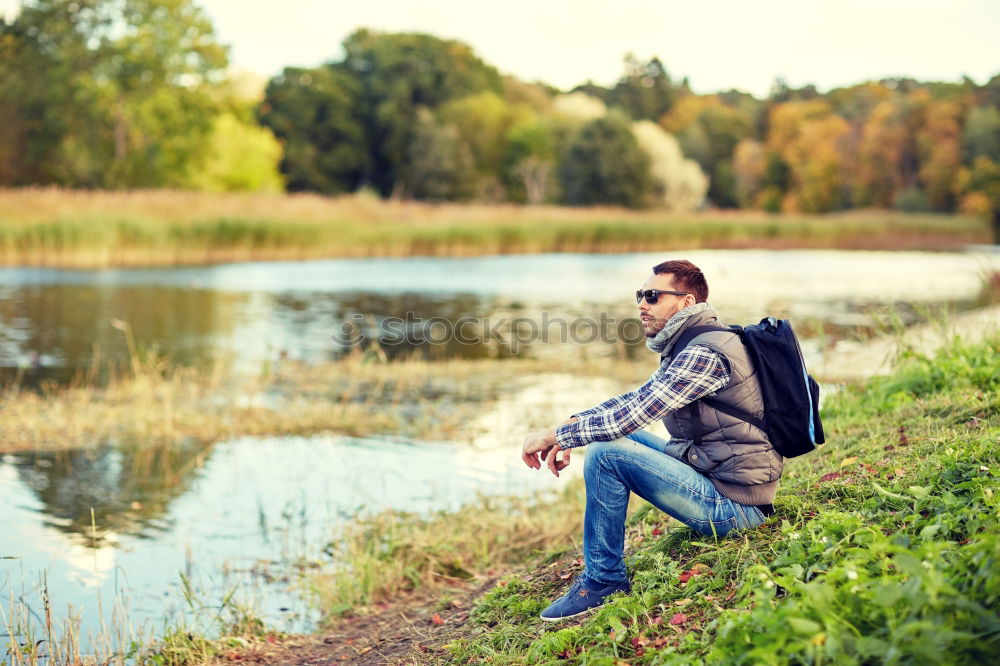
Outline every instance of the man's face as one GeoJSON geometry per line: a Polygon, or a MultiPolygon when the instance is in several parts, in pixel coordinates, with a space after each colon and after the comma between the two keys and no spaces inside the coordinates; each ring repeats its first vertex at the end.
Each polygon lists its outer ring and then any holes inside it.
{"type": "MultiPolygon", "coordinates": [[[[695,299],[693,295],[678,296],[669,294],[660,294],[656,303],[651,304],[644,298],[639,301],[638,307],[645,335],[653,338],[665,325],[668,320],[678,311],[695,303],[695,299]]],[[[684,291],[673,284],[673,274],[653,274],[648,277],[639,289],[644,290],[654,289],[663,290],[684,291]]]]}

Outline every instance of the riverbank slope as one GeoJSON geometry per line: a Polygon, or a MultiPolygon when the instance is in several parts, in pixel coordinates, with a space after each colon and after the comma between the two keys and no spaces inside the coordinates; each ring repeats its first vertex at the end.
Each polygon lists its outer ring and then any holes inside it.
{"type": "MultiPolygon", "coordinates": [[[[634,594],[617,598],[590,616],[553,625],[540,621],[536,614],[565,589],[580,569],[579,537],[541,543],[501,578],[488,567],[488,553],[456,574],[448,559],[427,558],[426,585],[377,597],[334,623],[325,635],[258,640],[245,649],[215,653],[214,660],[268,663],[592,663],[618,664],[915,662],[926,663],[987,663],[1000,651],[995,610],[1000,596],[1000,448],[1000,336],[993,335],[977,346],[949,345],[933,358],[912,354],[892,373],[833,395],[824,409],[828,443],[816,452],[789,462],[773,517],[760,528],[720,540],[701,537],[640,502],[630,519],[625,541],[634,594]]],[[[385,550],[380,533],[368,531],[370,556],[388,566],[406,552],[407,534],[438,534],[443,542],[456,525],[454,516],[442,515],[421,521],[398,515],[391,531],[398,548],[385,550]]],[[[496,544],[507,542],[506,521],[485,514],[496,544]]],[[[326,577],[354,576],[350,564],[326,577]]],[[[546,506],[534,506],[527,515],[545,515],[546,506]]],[[[424,543],[423,552],[436,553],[433,543],[424,543]]]]}

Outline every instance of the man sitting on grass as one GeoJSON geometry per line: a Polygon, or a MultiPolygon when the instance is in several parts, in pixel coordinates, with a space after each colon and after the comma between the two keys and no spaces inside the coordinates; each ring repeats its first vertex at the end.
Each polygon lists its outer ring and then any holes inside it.
{"type": "Polygon", "coordinates": [[[697,401],[707,396],[760,418],[764,410],[757,376],[739,336],[723,331],[702,332],[676,354],[672,347],[687,330],[703,326],[724,327],[707,301],[708,287],[702,272],[689,261],[668,261],[657,265],[635,295],[648,347],[662,358],[659,366],[643,386],[575,415],[560,426],[526,437],[521,457],[528,466],[538,470],[544,462],[555,476],[570,463],[570,451],[577,446],[589,446],[585,461],[584,571],[567,593],[542,612],[541,619],[552,621],[578,616],[602,604],[613,593],[631,591],[624,562],[625,521],[630,490],[701,534],[723,536],[737,528],[754,528],[773,512],[772,503],[784,463],[761,429],[697,401]],[[671,438],[667,441],[642,429],[661,418],[671,438]],[[701,424],[699,433],[693,433],[696,422],[701,424]]]}

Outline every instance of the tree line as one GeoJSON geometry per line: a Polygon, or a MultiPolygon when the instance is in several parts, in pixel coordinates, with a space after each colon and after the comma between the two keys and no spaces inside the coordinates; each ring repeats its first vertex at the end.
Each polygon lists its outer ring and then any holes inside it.
{"type": "Polygon", "coordinates": [[[0,23],[0,184],[114,188],[281,189],[338,195],[368,189],[382,196],[425,200],[659,206],[680,210],[704,206],[820,213],[862,206],[1000,216],[1000,75],[983,84],[890,79],[821,92],[811,86],[795,89],[778,80],[765,100],[737,90],[705,95],[693,93],[687,80],[675,80],[659,59],[626,58],[621,79],[609,88],[588,82],[568,92],[502,75],[464,43],[423,34],[356,31],[344,40],[341,58],[313,68],[288,68],[268,82],[261,101],[241,96],[226,76],[227,54],[202,11],[190,0],[28,0],[15,20],[0,23]]]}

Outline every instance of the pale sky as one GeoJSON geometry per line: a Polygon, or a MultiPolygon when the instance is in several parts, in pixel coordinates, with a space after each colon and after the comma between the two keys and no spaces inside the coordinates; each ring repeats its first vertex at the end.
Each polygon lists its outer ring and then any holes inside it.
{"type": "MultiPolygon", "coordinates": [[[[909,76],[917,79],[958,81],[965,74],[981,84],[1000,71],[1000,3],[996,0],[705,0],[509,0],[489,3],[473,0],[287,0],[280,3],[249,0],[200,0],[216,27],[221,42],[231,45],[232,65],[271,77],[285,66],[314,66],[341,57],[340,42],[358,26],[388,31],[419,31],[464,41],[496,68],[530,81],[541,80],[566,90],[589,79],[608,86],[622,74],[624,54],[631,52],[644,59],[658,55],[676,80],[688,75],[695,92],[709,92],[736,87],[764,97],[775,77],[783,77],[794,87],[814,82],[821,90],[891,76],[909,76]]],[[[12,13],[20,3],[16,0],[0,0],[0,12],[12,13]]]]}

